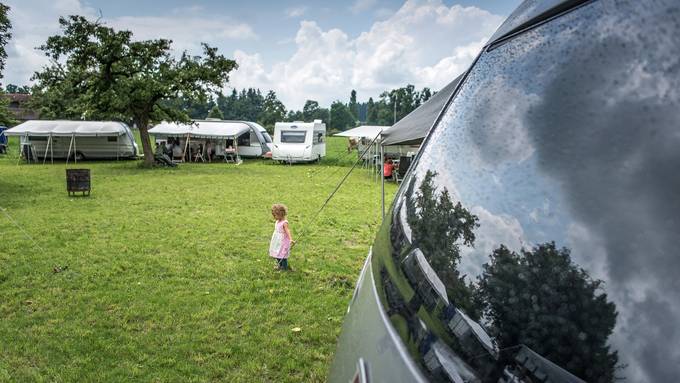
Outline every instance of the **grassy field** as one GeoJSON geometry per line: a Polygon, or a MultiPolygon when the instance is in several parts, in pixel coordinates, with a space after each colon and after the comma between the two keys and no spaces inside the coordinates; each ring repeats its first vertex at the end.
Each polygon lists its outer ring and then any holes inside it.
{"type": "MultiPolygon", "coordinates": [[[[280,166],[264,160],[247,160],[242,164],[184,164],[176,169],[141,169],[136,161],[78,163],[91,169],[93,189],[91,197],[68,197],[65,188],[65,164],[29,165],[17,162],[16,141],[9,155],[0,156],[0,272],[0,381],[72,382],[93,381],[196,382],[219,381],[307,382],[324,381],[356,277],[380,220],[380,184],[371,180],[366,170],[357,169],[314,224],[307,223],[357,156],[344,157],[345,139],[328,140],[329,157],[319,165],[280,166]],[[294,273],[275,272],[266,250],[274,226],[268,209],[275,202],[287,203],[294,238],[305,232],[300,244],[293,249],[290,261],[294,273]]],[[[394,185],[387,185],[388,200],[395,191],[394,185]]]]}

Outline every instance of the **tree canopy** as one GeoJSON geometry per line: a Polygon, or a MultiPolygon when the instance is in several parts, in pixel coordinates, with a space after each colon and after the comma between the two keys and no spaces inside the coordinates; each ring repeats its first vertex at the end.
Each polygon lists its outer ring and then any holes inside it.
{"type": "Polygon", "coordinates": [[[176,58],[171,52],[171,41],[164,39],[135,41],[131,31],[117,31],[98,22],[90,21],[81,16],[69,16],[58,20],[64,34],[49,37],[46,43],[39,48],[51,59],[51,64],[33,76],[37,82],[34,93],[36,103],[44,115],[63,118],[113,119],[131,122],[140,129],[146,165],[153,165],[153,153],[148,133],[149,122],[164,120],[187,122],[190,118],[184,110],[166,107],[164,102],[181,96],[191,100],[205,99],[207,94],[222,88],[228,81],[230,72],[237,67],[236,62],[217,53],[217,49],[203,43],[203,56],[192,56],[185,52],[176,58]]]}
{"type": "MultiPolygon", "coordinates": [[[[2,79],[7,55],[5,47],[11,37],[11,33],[10,31],[12,26],[8,14],[10,8],[4,4],[0,3],[0,79],[2,79]]],[[[0,125],[8,126],[13,124],[16,122],[8,108],[9,104],[9,100],[0,88],[0,125]]]]}
{"type": "Polygon", "coordinates": [[[608,301],[607,296],[601,289],[602,281],[591,279],[585,271],[572,262],[569,250],[565,248],[559,249],[551,242],[516,253],[501,245],[491,254],[489,263],[484,265],[483,274],[479,277],[476,301],[481,304],[485,316],[491,323],[492,329],[501,348],[523,344],[589,382],[613,382],[618,359],[617,353],[610,350],[607,341],[615,326],[617,314],[614,303],[608,301]]]}

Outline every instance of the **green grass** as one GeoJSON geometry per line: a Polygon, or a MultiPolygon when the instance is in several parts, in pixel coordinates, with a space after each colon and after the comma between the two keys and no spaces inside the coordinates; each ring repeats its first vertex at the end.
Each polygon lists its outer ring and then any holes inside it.
{"type": "MultiPolygon", "coordinates": [[[[354,283],[379,223],[380,187],[362,168],[355,171],[315,223],[307,223],[357,156],[344,156],[345,139],[328,139],[329,157],[320,165],[276,165],[264,160],[247,160],[242,164],[184,164],[176,169],[142,169],[135,161],[79,163],[77,167],[91,168],[93,191],[91,197],[68,197],[65,188],[65,164],[29,165],[17,162],[15,141],[8,156],[0,156],[0,244],[0,381],[142,381],[175,382],[240,381],[324,382],[354,283]],[[266,251],[273,226],[269,208],[275,202],[287,203],[294,238],[306,233],[291,254],[292,273],[275,272],[266,251]]],[[[396,186],[389,184],[386,193],[391,198],[396,186]]]]}

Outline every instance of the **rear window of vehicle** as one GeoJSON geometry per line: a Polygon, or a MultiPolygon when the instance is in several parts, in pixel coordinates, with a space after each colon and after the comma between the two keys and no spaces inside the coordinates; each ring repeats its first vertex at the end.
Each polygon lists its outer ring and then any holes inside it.
{"type": "Polygon", "coordinates": [[[680,377],[680,330],[680,286],[677,278],[680,262],[676,249],[680,223],[680,133],[680,38],[680,8],[672,1],[628,2],[605,0],[592,2],[517,36],[481,55],[424,145],[409,177],[405,179],[373,249],[374,272],[389,317],[423,370],[433,381],[453,381],[451,365],[469,366],[481,381],[496,381],[504,372],[521,374],[531,364],[550,377],[550,363],[558,365],[566,379],[609,382],[620,376],[640,382],[673,381],[680,377]],[[457,357],[447,358],[443,344],[457,357]]]}
{"type": "Polygon", "coordinates": [[[288,131],[284,130],[282,131],[281,132],[281,142],[284,143],[304,143],[306,139],[306,132],[304,131],[288,131]]]}

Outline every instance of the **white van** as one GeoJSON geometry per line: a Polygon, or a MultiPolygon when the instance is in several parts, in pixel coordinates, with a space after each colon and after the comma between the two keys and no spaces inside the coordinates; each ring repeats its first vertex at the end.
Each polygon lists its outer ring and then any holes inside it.
{"type": "Polygon", "coordinates": [[[289,162],[303,162],[318,161],[326,155],[326,125],[320,119],[310,123],[302,122],[276,122],[273,141],[272,156],[273,160],[289,162]]]}

